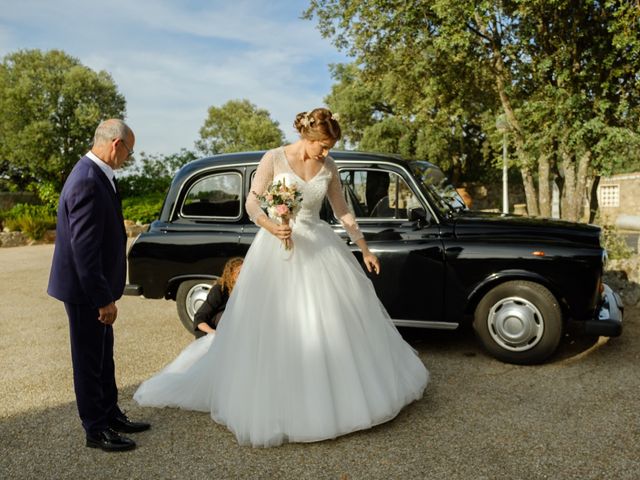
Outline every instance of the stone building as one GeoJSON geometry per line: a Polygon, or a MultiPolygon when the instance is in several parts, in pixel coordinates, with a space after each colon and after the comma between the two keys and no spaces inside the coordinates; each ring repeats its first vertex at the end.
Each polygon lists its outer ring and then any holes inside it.
{"type": "Polygon", "coordinates": [[[616,224],[620,217],[628,219],[637,216],[640,222],[640,173],[630,173],[628,174],[620,174],[609,177],[602,177],[598,187],[598,199],[602,223],[607,224],[616,224]]]}

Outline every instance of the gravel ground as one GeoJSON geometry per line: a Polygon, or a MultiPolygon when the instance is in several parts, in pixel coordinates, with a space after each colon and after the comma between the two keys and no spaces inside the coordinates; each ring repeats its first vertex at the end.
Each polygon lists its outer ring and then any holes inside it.
{"type": "Polygon", "coordinates": [[[84,436],[76,411],[72,387],[67,321],[62,304],[48,297],[45,292],[53,246],[36,246],[0,249],[0,282],[3,287],[0,322],[0,479],[93,478],[161,479],[206,478],[384,479],[397,478],[467,479],[640,479],[640,385],[639,364],[640,310],[627,309],[623,336],[597,345],[594,338],[565,339],[558,355],[544,366],[526,367],[503,364],[484,355],[469,332],[404,332],[433,375],[424,398],[404,409],[394,421],[330,441],[310,444],[291,444],[269,450],[238,446],[232,434],[202,413],[138,407],[131,399],[137,385],[172,359],[192,338],[180,327],[173,302],[126,297],[119,302],[120,315],[116,325],[116,366],[122,406],[132,418],[152,421],[152,430],[133,435],[139,446],[134,452],[108,453],[84,447],[84,436]]]}

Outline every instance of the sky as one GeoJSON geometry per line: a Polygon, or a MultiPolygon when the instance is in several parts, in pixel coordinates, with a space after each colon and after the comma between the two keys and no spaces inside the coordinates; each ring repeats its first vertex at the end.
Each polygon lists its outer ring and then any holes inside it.
{"type": "Polygon", "coordinates": [[[219,107],[232,99],[247,99],[253,104],[270,112],[271,118],[278,122],[288,141],[294,141],[297,137],[292,125],[296,114],[322,105],[333,84],[328,65],[350,60],[319,34],[316,20],[304,20],[299,17],[308,5],[308,0],[113,0],[102,2],[91,0],[0,0],[0,57],[23,49],[62,50],[95,71],[105,70],[110,74],[128,103],[126,120],[136,134],[135,151],[151,154],[172,154],[183,148],[192,149],[211,106],[219,107]]]}

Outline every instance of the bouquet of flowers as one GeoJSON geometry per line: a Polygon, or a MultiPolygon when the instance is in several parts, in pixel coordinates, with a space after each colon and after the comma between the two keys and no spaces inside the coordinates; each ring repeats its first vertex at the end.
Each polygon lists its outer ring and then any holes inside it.
{"type": "MultiPolygon", "coordinates": [[[[263,208],[266,208],[268,213],[271,218],[279,219],[280,223],[285,225],[289,225],[290,220],[294,219],[301,206],[303,196],[296,183],[287,186],[285,178],[270,185],[268,189],[261,195],[255,192],[256,196],[262,203],[263,208]]],[[[291,250],[293,246],[291,239],[283,241],[286,250],[291,250]]]]}

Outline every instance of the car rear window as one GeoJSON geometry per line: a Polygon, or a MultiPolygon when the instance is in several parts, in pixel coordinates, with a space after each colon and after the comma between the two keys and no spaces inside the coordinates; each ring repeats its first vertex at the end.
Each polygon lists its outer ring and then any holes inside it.
{"type": "Polygon", "coordinates": [[[225,173],[212,174],[197,180],[188,190],[181,208],[182,217],[229,218],[237,218],[241,216],[242,178],[238,172],[229,172],[225,173]]]}

